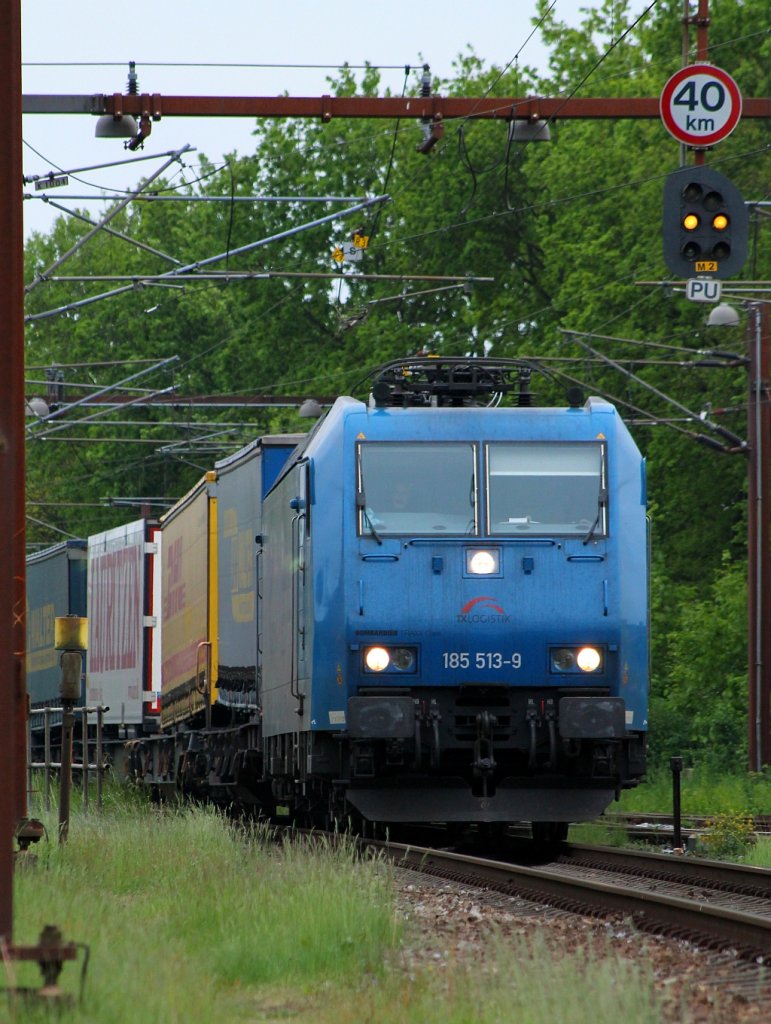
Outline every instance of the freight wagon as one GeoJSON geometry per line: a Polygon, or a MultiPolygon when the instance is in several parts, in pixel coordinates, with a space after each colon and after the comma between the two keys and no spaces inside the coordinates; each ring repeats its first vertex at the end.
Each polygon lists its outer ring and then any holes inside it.
{"type": "MultiPolygon", "coordinates": [[[[159,703],[154,680],[160,678],[160,616],[155,614],[160,601],[160,578],[153,570],[161,542],[158,525],[142,519],[82,540],[67,541],[27,558],[27,687],[30,701],[33,760],[42,759],[43,719],[40,709],[61,706],[59,652],[54,649],[54,620],[61,615],[87,616],[89,645],[83,660],[84,669],[81,694],[76,706],[103,707],[104,741],[109,755],[119,764],[124,763],[125,741],[157,730],[159,703]]],[[[57,750],[61,715],[51,715],[53,751],[57,750]]]]}

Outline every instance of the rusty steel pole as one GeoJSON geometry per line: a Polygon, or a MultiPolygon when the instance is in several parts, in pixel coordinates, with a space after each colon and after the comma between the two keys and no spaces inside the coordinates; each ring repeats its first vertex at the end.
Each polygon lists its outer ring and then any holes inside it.
{"type": "Polygon", "coordinates": [[[771,459],[771,338],[769,334],[769,304],[763,300],[749,304],[748,338],[750,386],[748,416],[748,431],[750,454],[748,489],[748,715],[749,769],[758,772],[771,763],[771,459]]]}
{"type": "MultiPolygon", "coordinates": [[[[708,28],[710,21],[708,0],[699,0],[697,13],[694,20],[697,28],[697,51],[696,58],[697,62],[707,62],[709,57],[708,44],[708,28]]],[[[694,164],[698,166],[705,163],[706,150],[697,148],[694,153],[694,164]]]]}
{"type": "MultiPolygon", "coordinates": [[[[72,635],[61,641],[69,645],[69,649],[65,647],[61,656],[61,673],[60,690],[63,708],[62,717],[62,741],[60,777],[59,842],[64,843],[68,839],[70,808],[74,723],[75,719],[74,708],[81,694],[82,655],[80,650],[72,650],[72,635]]],[[[55,636],[58,640],[60,631],[64,633],[68,626],[76,627],[87,620],[72,616],[56,619],[55,636]]],[[[86,766],[88,754],[87,737],[87,719],[84,707],[83,714],[83,768],[84,800],[86,791],[86,766]]]]}
{"type": "Polygon", "coordinates": [[[0,367],[0,479],[3,483],[3,497],[0,503],[0,936],[12,940],[12,891],[14,834],[17,822],[26,814],[25,773],[22,766],[26,711],[24,668],[25,646],[25,511],[24,440],[22,146],[21,37],[21,0],[0,0],[0,367]]]}
{"type": "MultiPolygon", "coordinates": [[[[709,0],[698,0],[698,9],[695,15],[690,15],[690,0],[684,0],[684,11],[683,24],[684,28],[683,49],[683,66],[686,66],[690,56],[690,26],[696,26],[696,59],[698,63],[708,62],[708,30],[710,22],[709,7],[709,0]]],[[[705,164],[706,149],[694,148],[694,164],[698,166],[705,164]]],[[[686,147],[681,144],[681,165],[685,164],[684,158],[686,147]]]]}

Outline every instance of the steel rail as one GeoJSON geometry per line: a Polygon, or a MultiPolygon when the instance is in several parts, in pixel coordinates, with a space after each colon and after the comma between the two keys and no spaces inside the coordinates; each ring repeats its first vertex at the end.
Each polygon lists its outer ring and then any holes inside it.
{"type": "Polygon", "coordinates": [[[592,865],[629,874],[644,875],[648,878],[657,878],[690,885],[699,885],[737,894],[754,894],[769,901],[769,919],[771,927],[771,870],[754,866],[700,858],[684,857],[639,850],[625,851],[610,847],[570,843],[563,848],[557,862],[566,863],[597,863],[592,865]]]}
{"type": "Polygon", "coordinates": [[[685,932],[734,945],[751,957],[771,955],[771,918],[715,906],[700,898],[689,899],[648,891],[630,889],[624,880],[618,884],[566,876],[553,868],[516,865],[434,849],[367,840],[361,844],[380,851],[396,865],[510,893],[515,892],[539,902],[549,903],[574,912],[594,914],[598,911],[622,914],[643,931],[675,930],[681,934],[685,932]]]}

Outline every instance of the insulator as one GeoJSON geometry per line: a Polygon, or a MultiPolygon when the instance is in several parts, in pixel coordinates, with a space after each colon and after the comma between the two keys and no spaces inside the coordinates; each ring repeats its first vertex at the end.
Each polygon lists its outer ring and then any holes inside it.
{"type": "Polygon", "coordinates": [[[429,97],[431,93],[431,89],[430,66],[427,64],[423,64],[423,72],[421,93],[422,97],[429,97]]]}
{"type": "Polygon", "coordinates": [[[714,438],[704,434],[696,434],[694,439],[705,446],[706,446],[726,454],[728,450],[721,442],[714,438]]]}

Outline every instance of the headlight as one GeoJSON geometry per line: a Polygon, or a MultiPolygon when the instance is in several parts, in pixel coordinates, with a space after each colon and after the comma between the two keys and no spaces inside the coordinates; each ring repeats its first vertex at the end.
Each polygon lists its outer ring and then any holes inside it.
{"type": "Polygon", "coordinates": [[[466,570],[468,574],[475,575],[497,575],[500,571],[499,549],[467,549],[466,554],[466,570]]]}
{"type": "Polygon", "coordinates": [[[407,672],[413,669],[415,662],[415,657],[413,652],[408,648],[396,648],[391,653],[391,660],[393,667],[403,672],[407,672]]]}
{"type": "Polygon", "coordinates": [[[601,666],[602,658],[598,649],[591,647],[584,647],[578,653],[576,659],[579,668],[585,672],[594,672],[601,666]]]}
{"type": "Polygon", "coordinates": [[[592,646],[582,647],[562,647],[550,649],[550,671],[556,673],[570,673],[574,674],[589,673],[598,673],[603,671],[604,663],[603,653],[600,648],[592,646]]]}
{"type": "Polygon", "coordinates": [[[554,668],[560,671],[569,671],[575,667],[575,656],[573,651],[568,649],[560,649],[552,652],[552,664],[554,668]]]}
{"type": "Polygon", "coordinates": [[[407,647],[398,647],[388,648],[380,646],[365,648],[363,653],[364,671],[379,673],[384,671],[399,673],[412,673],[416,671],[417,654],[416,649],[407,647]]]}
{"type": "Polygon", "coordinates": [[[380,672],[386,669],[390,661],[390,657],[388,652],[385,648],[379,647],[372,647],[365,651],[365,663],[369,671],[380,672]]]}

